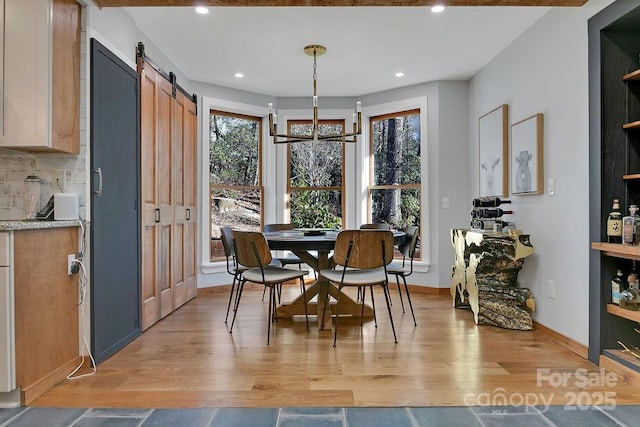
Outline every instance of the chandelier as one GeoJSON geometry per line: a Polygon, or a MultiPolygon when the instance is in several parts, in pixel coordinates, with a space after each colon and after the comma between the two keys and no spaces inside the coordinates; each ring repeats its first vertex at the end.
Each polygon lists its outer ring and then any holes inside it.
{"type": "Polygon", "coordinates": [[[353,132],[349,133],[335,134],[320,134],[319,130],[318,111],[317,82],[317,57],[326,53],[326,47],[319,45],[309,45],[303,48],[306,55],[313,56],[313,112],[312,131],[311,135],[278,134],[277,129],[277,111],[274,112],[272,103],[268,103],[269,125],[269,133],[273,138],[273,143],[293,143],[306,141],[321,142],[339,142],[343,143],[347,142],[352,143],[357,142],[357,135],[361,135],[361,103],[357,101],[356,111],[353,115],[353,132]]]}

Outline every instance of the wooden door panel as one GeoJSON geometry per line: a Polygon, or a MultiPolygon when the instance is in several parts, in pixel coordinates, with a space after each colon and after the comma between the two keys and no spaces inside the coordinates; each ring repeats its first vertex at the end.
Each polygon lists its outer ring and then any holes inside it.
{"type": "Polygon", "coordinates": [[[142,296],[141,324],[143,332],[160,319],[158,269],[159,218],[157,177],[158,171],[156,162],[157,156],[157,122],[158,94],[157,83],[160,77],[152,67],[146,66],[143,62],[139,62],[138,69],[141,76],[141,170],[142,224],[142,252],[141,256],[142,270],[141,288],[142,296]]]}
{"type": "Polygon", "coordinates": [[[191,101],[185,102],[184,119],[184,181],[184,190],[185,208],[187,218],[185,223],[184,272],[186,292],[186,300],[194,298],[197,293],[197,211],[196,201],[197,187],[196,181],[197,177],[197,113],[196,104],[191,101]]]}

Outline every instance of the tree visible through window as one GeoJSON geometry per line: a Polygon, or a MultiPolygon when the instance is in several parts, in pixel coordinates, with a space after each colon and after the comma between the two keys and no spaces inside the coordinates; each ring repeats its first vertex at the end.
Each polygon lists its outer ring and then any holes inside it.
{"type": "MultiPolygon", "coordinates": [[[[344,144],[333,142],[320,142],[306,141],[289,144],[289,180],[288,185],[290,217],[290,221],[298,227],[311,228],[337,228],[343,226],[343,170],[344,144]]],[[[319,133],[324,134],[343,134],[344,121],[320,120],[319,125],[319,133]]],[[[289,133],[295,135],[310,135],[312,130],[312,121],[288,121],[289,133]]]]}
{"type": "Polygon", "coordinates": [[[369,196],[371,220],[377,223],[385,222],[398,229],[411,225],[420,225],[421,197],[420,199],[421,177],[420,110],[410,110],[371,118],[370,126],[372,162],[372,172],[369,196]]]}
{"type": "Polygon", "coordinates": [[[209,165],[211,257],[212,261],[224,258],[224,254],[220,239],[220,226],[226,226],[243,230],[260,230],[262,225],[262,201],[263,191],[260,170],[261,156],[260,147],[262,118],[247,116],[212,110],[210,113],[209,126],[210,163],[209,165]]]}

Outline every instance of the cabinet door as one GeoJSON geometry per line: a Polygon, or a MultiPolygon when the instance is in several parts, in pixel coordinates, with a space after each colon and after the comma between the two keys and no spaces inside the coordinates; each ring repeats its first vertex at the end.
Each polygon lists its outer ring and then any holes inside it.
{"type": "Polygon", "coordinates": [[[194,298],[197,292],[197,211],[196,207],[197,183],[197,111],[196,104],[191,101],[185,102],[184,131],[184,136],[183,140],[184,150],[184,194],[186,214],[185,229],[185,283],[187,300],[194,298]]]}
{"type": "Polygon", "coordinates": [[[14,327],[14,298],[10,266],[4,266],[0,268],[0,392],[8,392],[16,389],[15,372],[15,362],[14,358],[15,354],[14,327]]]}
{"type": "Polygon", "coordinates": [[[4,0],[4,10],[2,40],[3,71],[1,75],[2,100],[0,146],[31,151],[56,151],[77,154],[79,150],[80,93],[80,5],[74,0],[4,0]]]}
{"type": "Polygon", "coordinates": [[[2,86],[3,96],[2,138],[0,142],[1,146],[48,146],[49,118],[49,92],[51,24],[51,4],[47,0],[5,0],[4,9],[4,55],[3,59],[4,71],[2,86]]]}

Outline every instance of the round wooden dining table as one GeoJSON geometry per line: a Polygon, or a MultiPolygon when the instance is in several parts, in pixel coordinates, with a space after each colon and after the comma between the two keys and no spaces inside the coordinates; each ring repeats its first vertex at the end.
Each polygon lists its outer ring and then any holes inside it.
{"type": "MultiPolygon", "coordinates": [[[[362,311],[362,303],[357,302],[334,286],[318,272],[324,269],[333,268],[336,264],[329,255],[334,248],[337,236],[338,230],[295,229],[291,230],[264,233],[271,250],[287,250],[292,252],[318,273],[316,281],[306,290],[306,300],[302,294],[292,301],[282,303],[276,310],[276,317],[292,317],[298,315],[305,315],[305,303],[309,315],[317,314],[318,329],[331,329],[332,325],[331,316],[331,303],[327,308],[324,320],[322,314],[330,296],[337,300],[340,294],[340,315],[350,315],[360,317],[364,311],[364,318],[373,318],[373,308],[366,303],[362,311]],[[316,302],[310,301],[317,296],[316,302]]],[[[394,242],[399,245],[404,241],[405,233],[398,231],[394,231],[394,242]]]]}

